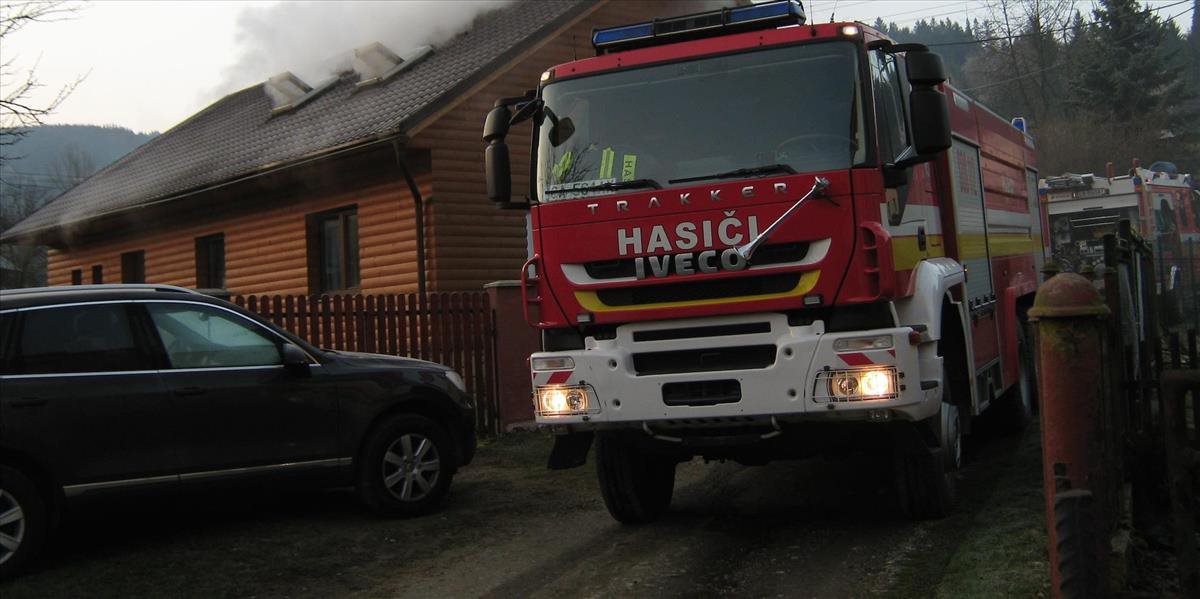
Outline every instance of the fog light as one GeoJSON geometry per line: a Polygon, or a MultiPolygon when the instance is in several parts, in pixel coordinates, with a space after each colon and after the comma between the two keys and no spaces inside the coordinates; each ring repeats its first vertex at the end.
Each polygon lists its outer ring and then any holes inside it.
{"type": "Polygon", "coordinates": [[[864,395],[884,395],[892,393],[892,380],[888,372],[880,370],[871,370],[863,374],[860,379],[861,388],[864,395]]]}
{"type": "Polygon", "coordinates": [[[892,367],[873,368],[850,370],[827,371],[820,374],[818,378],[825,378],[828,386],[828,399],[835,401],[845,401],[879,399],[890,399],[896,397],[896,370],[892,367]]]}
{"type": "Polygon", "coordinates": [[[551,385],[537,388],[535,392],[537,410],[539,415],[546,416],[584,414],[599,410],[594,409],[590,391],[587,386],[573,386],[551,385]]]}
{"type": "Polygon", "coordinates": [[[841,373],[833,377],[831,385],[833,395],[837,397],[848,396],[852,396],[857,394],[859,384],[858,379],[853,373],[841,373]]]}

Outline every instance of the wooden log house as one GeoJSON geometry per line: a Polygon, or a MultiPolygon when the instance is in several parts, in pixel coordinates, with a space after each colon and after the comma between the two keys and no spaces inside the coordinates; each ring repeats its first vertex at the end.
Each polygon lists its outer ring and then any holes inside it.
{"type": "MultiPolygon", "coordinates": [[[[377,44],[356,50],[358,67],[324,83],[302,81],[286,73],[223,98],[105,168],[0,235],[2,243],[47,244],[49,284],[143,282],[221,289],[233,295],[265,294],[398,293],[477,290],[490,281],[516,278],[527,251],[525,212],[497,210],[485,196],[480,133],[484,117],[496,98],[519,95],[537,83],[540,73],[550,65],[589,55],[591,29],[709,8],[712,2],[609,0],[524,0],[479,17],[470,30],[435,48],[385,48],[377,44]]],[[[527,190],[529,124],[524,124],[508,137],[513,159],[515,197],[527,190]]]]}

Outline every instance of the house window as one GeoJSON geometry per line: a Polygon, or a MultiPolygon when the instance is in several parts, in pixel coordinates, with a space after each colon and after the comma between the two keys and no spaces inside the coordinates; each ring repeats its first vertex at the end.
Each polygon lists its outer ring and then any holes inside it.
{"type": "Polygon", "coordinates": [[[92,284],[103,284],[103,265],[94,265],[91,269],[91,280],[92,284]]]}
{"type": "Polygon", "coordinates": [[[360,286],[357,215],[355,207],[309,216],[308,236],[310,289],[315,293],[355,289],[360,286]]]}
{"type": "Polygon", "coordinates": [[[83,273],[82,269],[73,269],[71,272],[71,285],[83,285],[83,273]]]}
{"type": "Polygon", "coordinates": [[[145,283],[145,251],[134,251],[121,254],[121,283],[145,283]]]}
{"type": "Polygon", "coordinates": [[[226,284],[225,277],[225,246],[223,234],[215,234],[195,239],[196,265],[196,287],[204,289],[224,289],[226,284]]]}

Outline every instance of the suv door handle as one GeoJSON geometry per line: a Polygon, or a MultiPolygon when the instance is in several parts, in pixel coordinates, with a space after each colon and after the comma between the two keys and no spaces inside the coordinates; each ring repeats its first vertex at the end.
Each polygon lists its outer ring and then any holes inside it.
{"type": "Polygon", "coordinates": [[[185,387],[174,390],[177,396],[194,396],[206,393],[206,389],[195,386],[185,387]]]}

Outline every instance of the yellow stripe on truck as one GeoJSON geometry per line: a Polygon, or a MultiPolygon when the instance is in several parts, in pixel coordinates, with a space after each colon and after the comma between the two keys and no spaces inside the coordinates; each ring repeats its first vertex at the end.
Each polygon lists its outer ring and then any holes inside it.
{"type": "Polygon", "coordinates": [[[1032,253],[1041,251],[1041,237],[1018,233],[1005,233],[1007,234],[975,235],[959,235],[960,259],[975,259],[988,257],[988,249],[992,258],[1032,253]]]}
{"type": "Polygon", "coordinates": [[[892,238],[892,248],[894,268],[896,271],[913,269],[922,260],[928,258],[941,257],[945,255],[944,248],[941,235],[927,235],[926,250],[919,249],[918,241],[916,236],[901,236],[892,238]]]}
{"type": "MultiPolygon", "coordinates": [[[[1031,239],[1028,235],[1018,234],[994,234],[985,238],[983,235],[970,235],[960,236],[961,250],[960,260],[987,258],[989,249],[992,258],[1035,253],[1041,251],[1041,236],[1035,236],[1031,239]]],[[[946,256],[942,235],[928,235],[927,240],[927,250],[919,250],[916,236],[893,237],[892,244],[894,270],[901,271],[912,269],[923,259],[946,256]]]]}
{"type": "Polygon", "coordinates": [[[989,236],[988,241],[992,257],[999,257],[1042,252],[1040,236],[1032,236],[1021,234],[999,234],[989,236]]]}
{"type": "Polygon", "coordinates": [[[795,297],[805,295],[815,287],[819,278],[820,271],[808,271],[803,274],[794,288],[788,291],[771,294],[700,300],[695,300],[623,306],[610,306],[602,302],[595,291],[575,291],[575,298],[582,308],[591,312],[596,313],[647,309],[660,309],[702,306],[749,301],[759,301],[795,297]]]}

